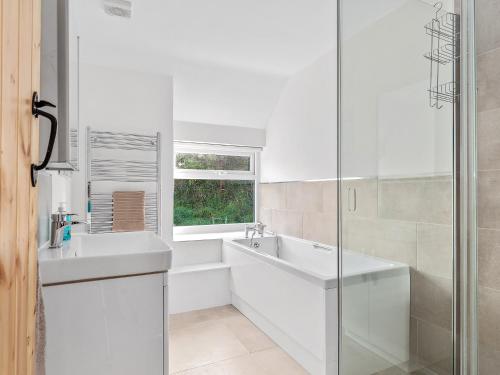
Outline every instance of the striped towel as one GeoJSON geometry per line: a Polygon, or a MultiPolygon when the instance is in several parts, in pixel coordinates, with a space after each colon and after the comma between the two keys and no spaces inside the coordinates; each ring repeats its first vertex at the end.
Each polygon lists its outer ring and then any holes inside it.
{"type": "Polygon", "coordinates": [[[113,219],[112,230],[113,232],[136,231],[144,231],[145,227],[145,191],[117,191],[113,193],[113,219]]]}

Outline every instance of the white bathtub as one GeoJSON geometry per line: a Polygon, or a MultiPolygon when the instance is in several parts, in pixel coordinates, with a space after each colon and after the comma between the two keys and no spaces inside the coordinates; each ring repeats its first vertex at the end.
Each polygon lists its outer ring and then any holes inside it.
{"type": "MultiPolygon", "coordinates": [[[[256,238],[259,248],[250,247],[250,239],[223,240],[223,261],[231,266],[230,285],[233,305],[265,332],[309,372],[314,375],[337,374],[338,311],[337,306],[337,252],[335,248],[287,236],[256,238]]],[[[343,330],[345,335],[362,347],[366,348],[392,363],[403,363],[409,360],[410,282],[408,265],[392,262],[350,251],[343,251],[343,330]]]]}

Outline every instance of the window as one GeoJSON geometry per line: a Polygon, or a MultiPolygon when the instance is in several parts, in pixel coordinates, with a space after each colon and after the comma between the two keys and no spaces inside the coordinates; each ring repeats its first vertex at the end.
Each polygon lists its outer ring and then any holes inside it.
{"type": "Polygon", "coordinates": [[[220,229],[221,224],[226,229],[231,225],[238,229],[244,223],[250,223],[255,221],[257,165],[258,150],[242,147],[175,143],[174,170],[174,227],[212,226],[214,230],[220,229]]]}

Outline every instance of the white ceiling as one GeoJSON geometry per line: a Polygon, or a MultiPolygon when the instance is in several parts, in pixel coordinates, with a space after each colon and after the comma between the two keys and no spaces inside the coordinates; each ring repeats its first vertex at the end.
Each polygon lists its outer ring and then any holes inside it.
{"type": "Polygon", "coordinates": [[[137,53],[147,52],[165,60],[171,57],[281,75],[290,75],[310,64],[335,46],[336,38],[335,30],[336,8],[336,0],[132,0],[133,6],[132,20],[105,15],[101,0],[71,0],[77,9],[80,33],[90,42],[104,46],[114,46],[137,53]]]}
{"type": "MultiPolygon", "coordinates": [[[[174,76],[174,120],[265,128],[288,78],[305,68],[336,47],[336,12],[337,0],[133,0],[132,19],[126,19],[110,16],[104,12],[102,0],[70,0],[72,21],[81,39],[81,59],[83,63],[126,68],[174,76]]],[[[419,0],[350,0],[344,4],[343,38],[350,38],[407,1],[419,0]]]]}

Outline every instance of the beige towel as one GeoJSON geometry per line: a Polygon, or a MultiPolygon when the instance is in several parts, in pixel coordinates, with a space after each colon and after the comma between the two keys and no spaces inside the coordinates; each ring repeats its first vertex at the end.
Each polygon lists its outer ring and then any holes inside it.
{"type": "Polygon", "coordinates": [[[143,231],[145,228],[145,211],[144,207],[145,199],[145,191],[118,191],[113,193],[113,219],[112,230],[113,232],[134,231],[143,231]]]}
{"type": "Polygon", "coordinates": [[[42,294],[42,285],[40,277],[40,273],[38,272],[37,288],[36,299],[36,319],[35,342],[35,375],[45,375],[45,359],[46,337],[46,330],[45,315],[43,299],[42,294]]]}

